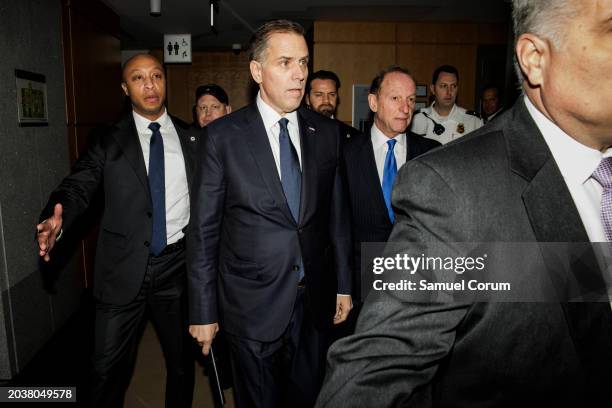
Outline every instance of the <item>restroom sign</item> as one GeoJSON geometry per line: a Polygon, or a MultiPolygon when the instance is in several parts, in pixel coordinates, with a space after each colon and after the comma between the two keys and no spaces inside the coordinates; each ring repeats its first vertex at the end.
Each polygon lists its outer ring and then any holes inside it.
{"type": "Polygon", "coordinates": [[[164,50],[164,63],[191,63],[192,61],[191,34],[166,34],[164,37],[164,46],[162,47],[164,50]]]}

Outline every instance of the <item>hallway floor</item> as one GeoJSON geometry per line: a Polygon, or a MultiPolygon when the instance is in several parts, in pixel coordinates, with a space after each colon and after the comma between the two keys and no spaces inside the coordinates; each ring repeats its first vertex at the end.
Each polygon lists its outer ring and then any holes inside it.
{"type": "MultiPolygon", "coordinates": [[[[7,382],[0,382],[0,386],[73,386],[77,388],[77,403],[36,403],[36,407],[89,407],[88,398],[90,367],[90,358],[93,347],[93,302],[89,293],[85,292],[80,309],[75,314],[38,353],[17,376],[7,382]]],[[[137,359],[132,379],[126,394],[124,408],[164,408],[165,370],[164,361],[160,345],[152,325],[147,323],[138,351],[137,359]]],[[[203,373],[202,366],[194,360],[195,368],[195,386],[192,408],[215,408],[207,377],[203,373]]],[[[225,407],[230,408],[234,407],[231,389],[224,391],[226,402],[225,407]]],[[[3,403],[3,407],[7,406],[24,407],[24,403],[11,405],[3,403]]]]}

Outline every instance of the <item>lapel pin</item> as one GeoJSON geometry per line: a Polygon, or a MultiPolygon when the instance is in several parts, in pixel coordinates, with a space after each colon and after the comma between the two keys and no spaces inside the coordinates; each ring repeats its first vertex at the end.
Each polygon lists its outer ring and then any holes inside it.
{"type": "Polygon", "coordinates": [[[314,132],[317,130],[313,127],[310,127],[309,125],[308,129],[309,131],[314,132]]]}
{"type": "Polygon", "coordinates": [[[191,136],[190,139],[190,141],[193,141],[191,142],[195,141],[196,138],[193,136],[191,136]]]}

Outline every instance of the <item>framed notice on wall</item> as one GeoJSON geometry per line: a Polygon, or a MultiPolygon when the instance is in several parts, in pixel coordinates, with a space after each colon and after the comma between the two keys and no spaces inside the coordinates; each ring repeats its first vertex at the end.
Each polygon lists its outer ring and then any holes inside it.
{"type": "Polygon", "coordinates": [[[47,96],[46,80],[44,75],[16,69],[15,71],[17,100],[18,122],[20,126],[44,126],[48,125],[47,96]]]}

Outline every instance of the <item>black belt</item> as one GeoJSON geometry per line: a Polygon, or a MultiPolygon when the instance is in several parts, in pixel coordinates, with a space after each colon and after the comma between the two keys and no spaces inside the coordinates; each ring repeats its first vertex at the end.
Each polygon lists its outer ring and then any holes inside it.
{"type": "Polygon", "coordinates": [[[171,254],[175,252],[183,250],[185,247],[185,237],[182,237],[181,239],[174,243],[168,245],[157,255],[152,255],[158,257],[159,257],[171,254]]]}

